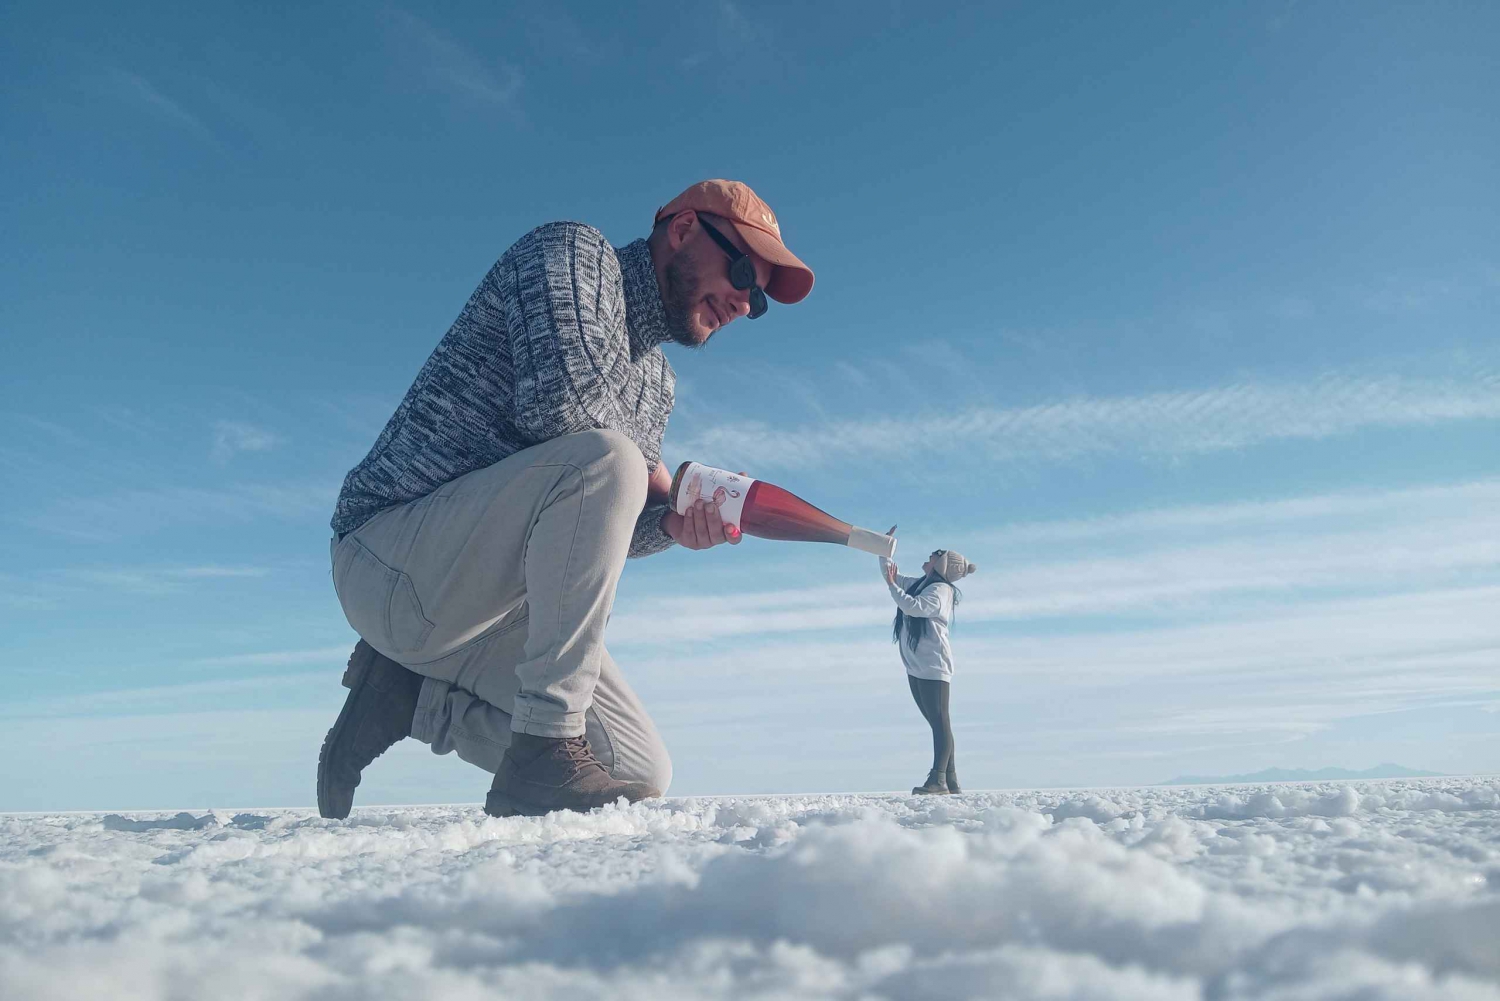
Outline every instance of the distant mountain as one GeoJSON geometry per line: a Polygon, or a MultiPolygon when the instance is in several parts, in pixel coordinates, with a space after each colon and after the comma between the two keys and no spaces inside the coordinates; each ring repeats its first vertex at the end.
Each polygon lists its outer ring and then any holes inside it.
{"type": "Polygon", "coordinates": [[[1392,763],[1383,763],[1367,770],[1359,771],[1332,767],[1315,770],[1271,768],[1252,774],[1213,777],[1193,776],[1180,776],[1159,785],[1236,784],[1275,782],[1344,780],[1430,777],[1439,777],[1442,773],[1410,769],[1392,763]]]}

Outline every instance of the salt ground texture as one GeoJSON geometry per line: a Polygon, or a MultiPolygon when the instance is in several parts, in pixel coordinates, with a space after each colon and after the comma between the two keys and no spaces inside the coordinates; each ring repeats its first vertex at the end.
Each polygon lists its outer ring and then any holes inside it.
{"type": "Polygon", "coordinates": [[[616,998],[1005,999],[1500,999],[1500,777],[1354,783],[982,793],[940,799],[845,795],[676,800],[540,819],[486,819],[477,807],[364,808],[346,822],[323,821],[305,811],[0,816],[0,998],[337,999],[616,998]]]}

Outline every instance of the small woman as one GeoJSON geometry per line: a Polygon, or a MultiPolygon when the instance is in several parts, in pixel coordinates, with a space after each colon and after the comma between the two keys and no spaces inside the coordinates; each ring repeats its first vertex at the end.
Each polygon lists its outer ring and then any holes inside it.
{"type": "Polygon", "coordinates": [[[897,607],[893,627],[893,638],[901,652],[913,698],[933,731],[933,764],[925,783],[912,789],[913,794],[944,794],[960,792],[956,771],[953,736],[949,715],[950,681],[953,671],[949,632],[955,608],[962,596],[955,583],[978,569],[955,550],[935,550],[923,565],[922,577],[901,576],[892,560],[881,558],[881,569],[897,607]]]}

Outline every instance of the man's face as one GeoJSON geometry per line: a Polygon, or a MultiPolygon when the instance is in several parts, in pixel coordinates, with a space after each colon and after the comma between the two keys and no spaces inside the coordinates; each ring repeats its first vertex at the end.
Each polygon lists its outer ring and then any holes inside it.
{"type": "MultiPolygon", "coordinates": [[[[690,347],[700,347],[718,330],[749,312],[749,290],[735,289],[729,277],[729,258],[703,229],[694,215],[691,227],[670,231],[669,246],[675,243],[675,250],[665,269],[666,286],[663,290],[663,303],[673,341],[690,347]]],[[[731,225],[724,223],[715,227],[742,252],[749,254],[749,248],[731,225]]],[[[750,254],[755,266],[758,283],[763,289],[770,279],[772,268],[770,264],[750,254]]]]}

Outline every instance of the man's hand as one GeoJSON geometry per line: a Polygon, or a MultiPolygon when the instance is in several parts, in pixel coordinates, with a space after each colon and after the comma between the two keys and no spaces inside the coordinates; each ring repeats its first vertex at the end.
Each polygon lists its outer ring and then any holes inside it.
{"type": "Polygon", "coordinates": [[[736,526],[727,526],[721,521],[718,506],[700,499],[689,508],[686,516],[670,511],[664,515],[661,524],[663,529],[674,541],[688,549],[695,550],[707,549],[722,543],[738,544],[744,536],[736,526]]]}
{"type": "Polygon", "coordinates": [[[888,584],[892,585],[896,585],[897,569],[897,565],[889,561],[885,564],[884,573],[888,584]]]}

